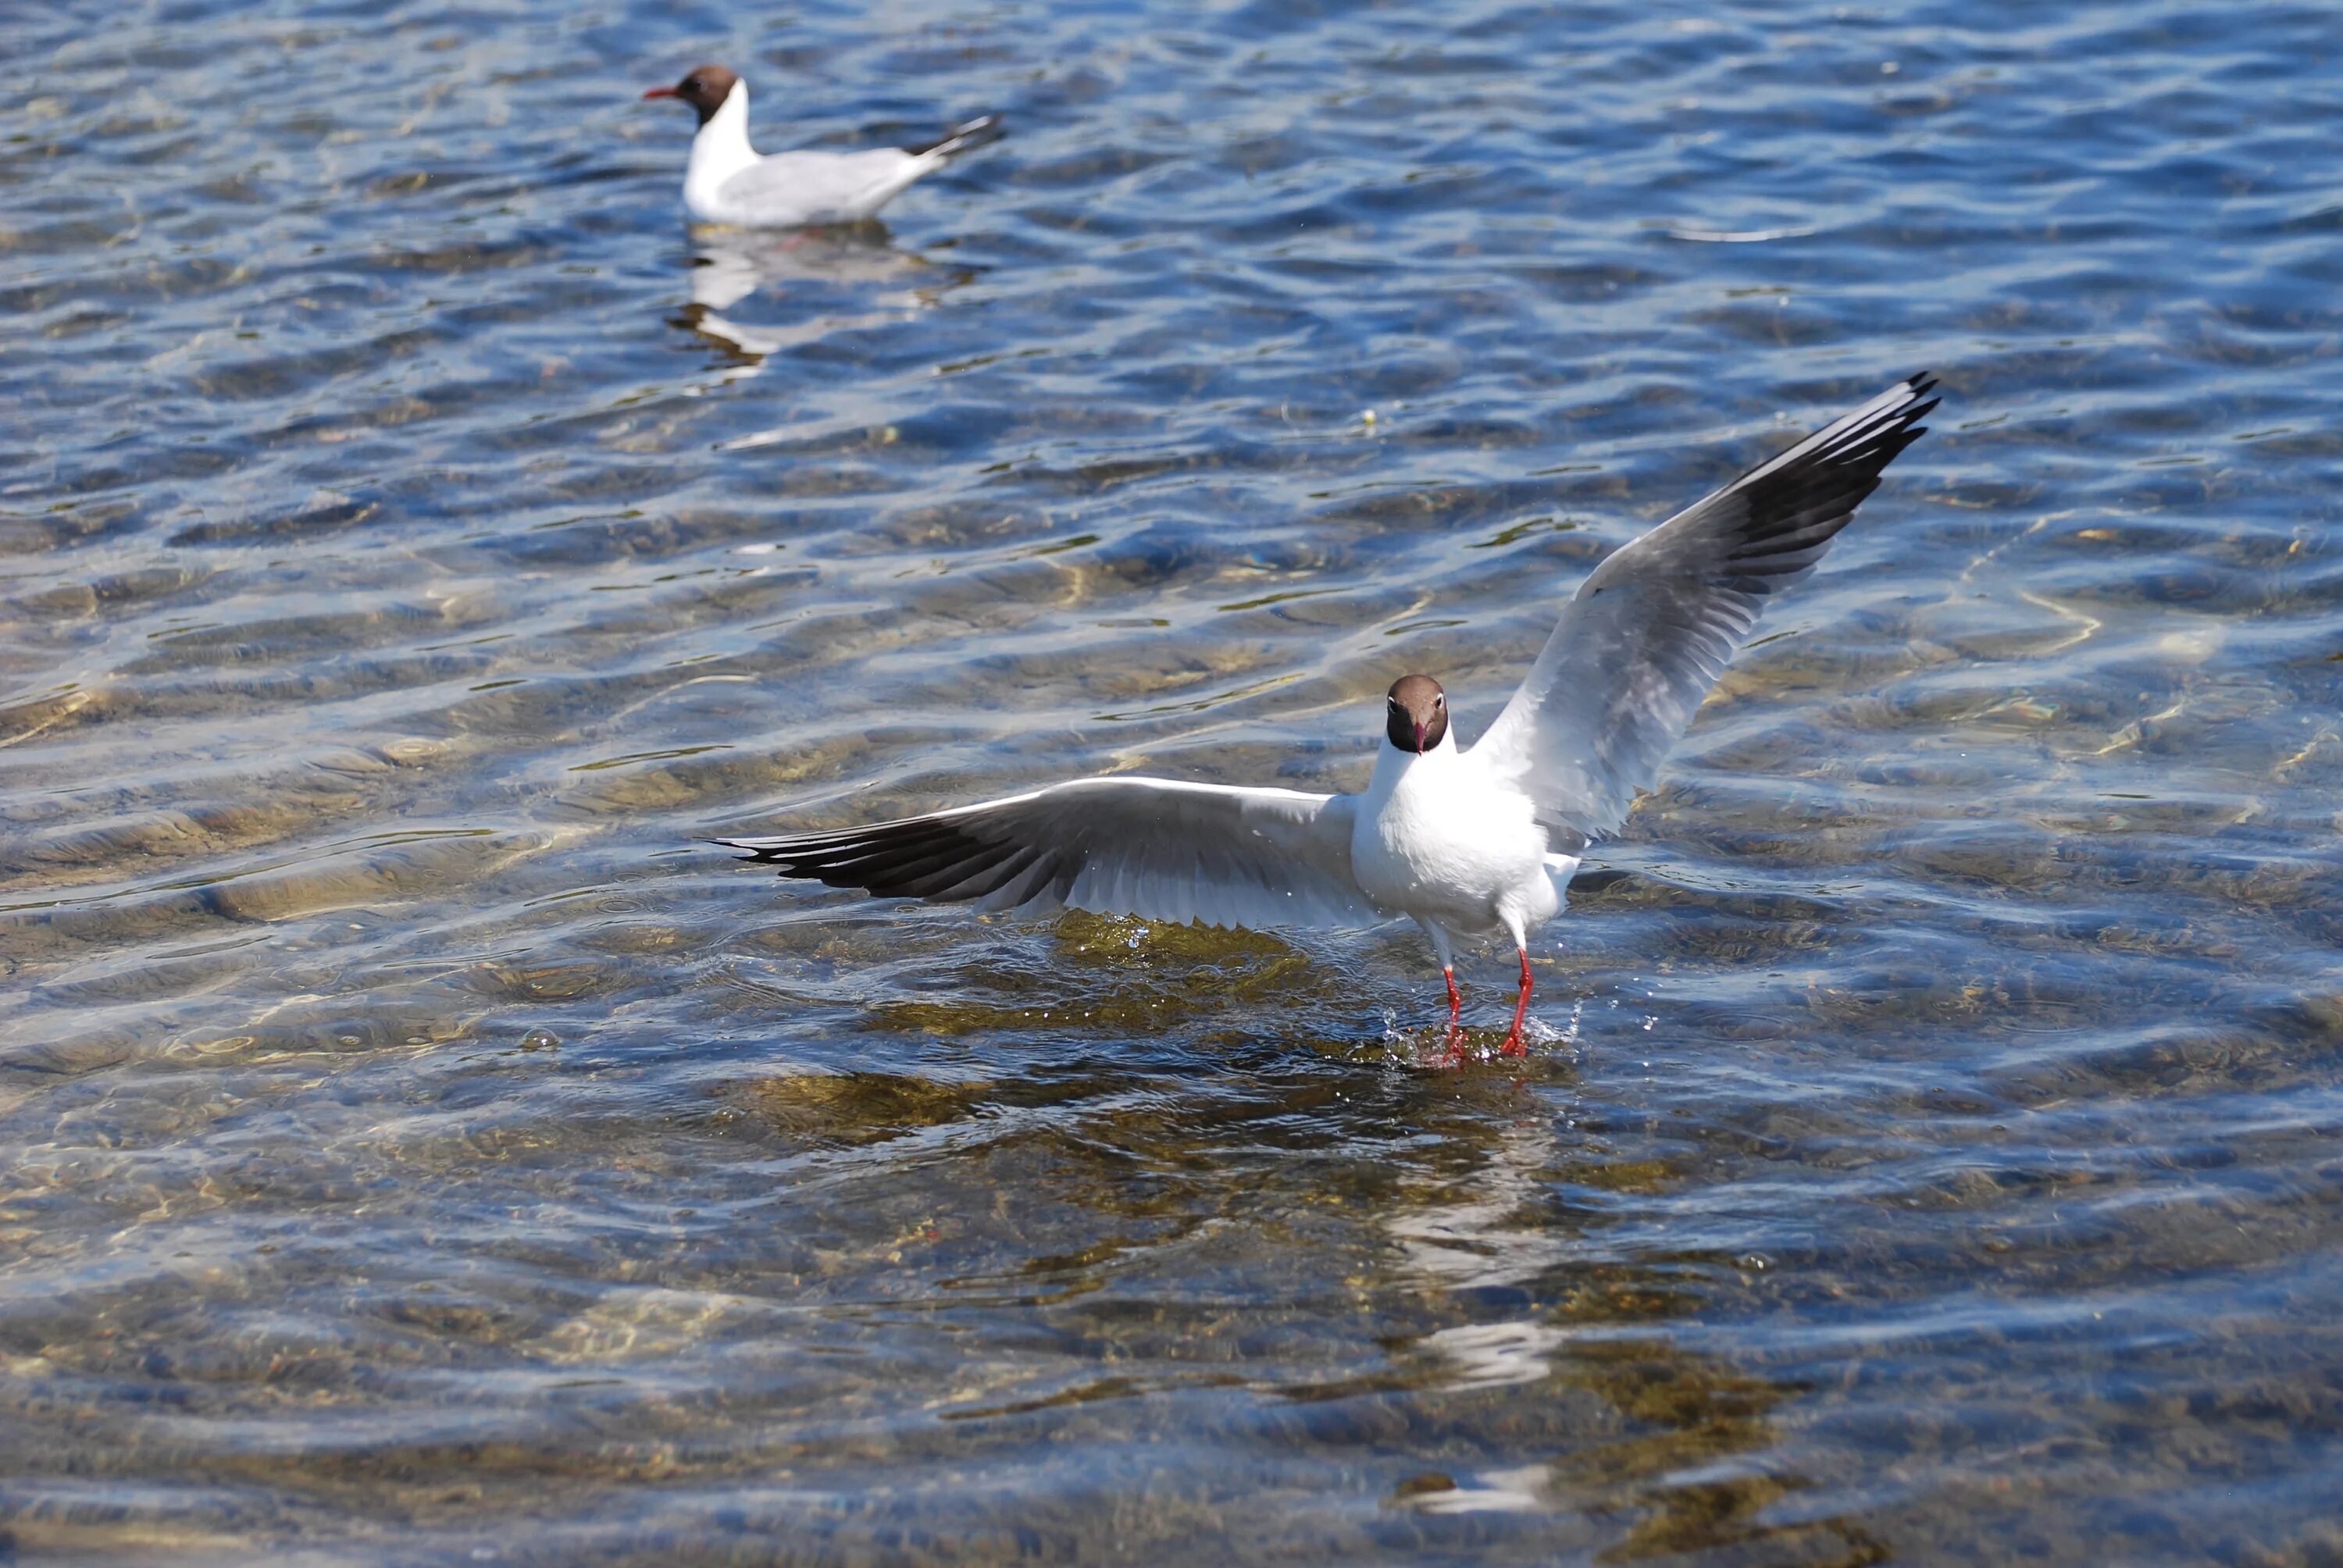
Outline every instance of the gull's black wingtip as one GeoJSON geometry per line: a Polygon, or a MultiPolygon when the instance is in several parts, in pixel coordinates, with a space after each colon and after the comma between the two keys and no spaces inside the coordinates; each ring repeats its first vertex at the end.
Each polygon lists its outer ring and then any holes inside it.
{"type": "Polygon", "coordinates": [[[949,158],[999,140],[1008,133],[1004,117],[1000,112],[990,112],[955,126],[936,140],[906,147],[904,151],[919,156],[939,152],[949,158]]]}
{"type": "Polygon", "coordinates": [[[751,842],[711,838],[694,839],[695,843],[742,851],[737,858],[741,863],[767,862],[770,858],[751,842]]]}
{"type": "Polygon", "coordinates": [[[1906,393],[1906,401],[1897,408],[1894,418],[1904,437],[1897,449],[1927,432],[1927,427],[1918,423],[1941,405],[1941,397],[1930,395],[1937,392],[1939,381],[1934,371],[1925,369],[1905,377],[1900,384],[1906,393]]]}

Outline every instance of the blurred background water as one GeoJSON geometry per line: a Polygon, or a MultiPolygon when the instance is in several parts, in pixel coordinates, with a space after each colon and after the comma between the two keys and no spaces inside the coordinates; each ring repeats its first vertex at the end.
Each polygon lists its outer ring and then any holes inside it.
{"type": "MultiPolygon", "coordinates": [[[[2343,1560],[2343,910],[2338,910],[2343,78],[2332,8],[2276,5],[1236,5],[66,4],[0,15],[0,1559],[130,1563],[1503,1562],[2333,1563],[2343,1560]],[[1250,936],[878,904],[742,869],[696,837],[915,809],[1099,769],[1356,788],[1396,673],[1439,672],[1477,732],[1591,561],[1798,431],[1926,366],[1947,400],[1812,584],[1779,608],[1538,950],[1540,1047],[1524,1065],[1423,1070],[1437,980],[1413,931],[1250,936]],[[883,228],[802,237],[689,233],[676,201],[689,118],[634,95],[710,58],[750,76],[764,147],[910,141],[996,108],[1012,134],[900,199],[883,228]]],[[[1475,1024],[1503,1027],[1503,955],[1466,966],[1475,1024]]]]}

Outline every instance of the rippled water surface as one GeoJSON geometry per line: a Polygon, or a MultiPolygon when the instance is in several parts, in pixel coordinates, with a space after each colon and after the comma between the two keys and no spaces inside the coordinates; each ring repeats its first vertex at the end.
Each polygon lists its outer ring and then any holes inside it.
{"type": "MultiPolygon", "coordinates": [[[[0,20],[0,1558],[127,1563],[1984,1562],[2309,1564],[2343,1561],[2343,907],[2340,903],[2343,34],[2322,6],[1940,5],[999,6],[80,4],[0,20]],[[1943,373],[1946,406],[1810,585],[1780,608],[1539,946],[1538,1045],[1526,1063],[1423,1068],[1437,979],[1413,930],[1241,936],[1094,919],[984,919],[778,883],[696,839],[927,807],[1096,770],[1356,788],[1394,675],[1434,669],[1478,730],[1590,562],[1797,431],[1920,367],[1943,373]],[[689,116],[635,95],[704,57],[744,68],[767,146],[910,140],[985,108],[1013,128],[856,233],[785,237],[687,232],[676,204],[689,116]]],[[[1507,955],[1465,970],[1484,1043],[1505,1017],[1507,955]]]]}

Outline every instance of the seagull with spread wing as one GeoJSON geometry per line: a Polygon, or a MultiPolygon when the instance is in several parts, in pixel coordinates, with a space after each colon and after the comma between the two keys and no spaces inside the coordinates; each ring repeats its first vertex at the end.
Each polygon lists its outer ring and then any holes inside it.
{"type": "Polygon", "coordinates": [[[850,829],[718,840],[794,877],[885,896],[970,901],[986,910],[1074,909],[1222,927],[1372,924],[1405,915],[1430,939],[1446,981],[1450,1060],[1462,1059],[1461,998],[1453,972],[1455,946],[1505,934],[1520,954],[1520,989],[1503,1053],[1520,1056],[1532,986],[1529,933],[1562,909],[1564,888],[1589,843],[1616,830],[1772,597],[1807,576],[1937,403],[1925,373],[1902,382],[1611,554],[1584,580],[1518,690],[1485,734],[1467,749],[1453,734],[1443,689],[1430,675],[1406,674],[1387,693],[1383,741],[1363,793],[1333,795],[1119,776],[1068,782],[995,800],[850,829]]]}

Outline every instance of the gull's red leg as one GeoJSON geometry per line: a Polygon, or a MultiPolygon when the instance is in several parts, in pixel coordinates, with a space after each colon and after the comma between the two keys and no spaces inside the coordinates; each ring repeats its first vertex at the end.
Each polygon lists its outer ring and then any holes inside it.
{"type": "Polygon", "coordinates": [[[1521,975],[1519,995],[1512,1028],[1501,1047],[1501,1054],[1510,1057],[1526,1056],[1526,1048],[1522,1033],[1532,993],[1533,979],[1529,960],[1525,949],[1520,950],[1521,975]]]}
{"type": "Polygon", "coordinates": [[[1452,966],[1443,964],[1443,970],[1450,1012],[1445,1041],[1446,1052],[1443,1064],[1449,1066],[1460,1065],[1463,1059],[1463,1036],[1461,1025],[1462,996],[1456,983],[1452,966]]]}

